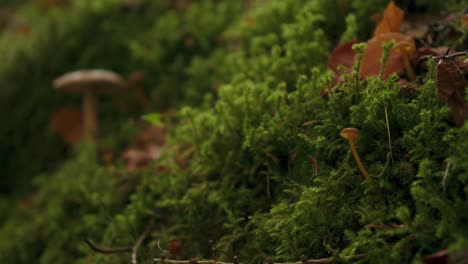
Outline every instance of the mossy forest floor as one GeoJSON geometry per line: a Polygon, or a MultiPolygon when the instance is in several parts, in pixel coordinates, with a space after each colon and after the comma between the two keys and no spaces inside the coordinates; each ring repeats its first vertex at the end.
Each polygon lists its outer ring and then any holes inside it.
{"type": "Polygon", "coordinates": [[[197,0],[59,0],[16,1],[0,0],[0,158],[2,166],[0,196],[0,263],[161,263],[185,263],[191,259],[237,263],[283,262],[328,263],[468,263],[468,124],[467,81],[468,15],[464,1],[362,0],[197,0]],[[98,110],[100,129],[96,140],[83,140],[81,96],[53,91],[52,81],[62,74],[79,69],[107,69],[121,74],[128,84],[125,93],[101,97],[98,110]]]}

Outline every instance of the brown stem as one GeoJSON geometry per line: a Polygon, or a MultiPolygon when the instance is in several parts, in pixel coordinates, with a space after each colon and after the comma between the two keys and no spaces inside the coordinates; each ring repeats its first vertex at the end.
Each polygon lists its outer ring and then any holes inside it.
{"type": "Polygon", "coordinates": [[[123,247],[112,247],[114,248],[101,247],[94,245],[90,240],[86,239],[85,241],[86,243],[93,251],[104,254],[110,254],[117,253],[130,252],[132,251],[132,247],[131,246],[123,247]]]}
{"type": "Polygon", "coordinates": [[[91,90],[84,91],[83,106],[83,117],[84,127],[85,139],[88,141],[93,141],[97,133],[98,125],[96,107],[97,109],[97,98],[95,93],[91,90]]]}
{"type": "Polygon", "coordinates": [[[410,80],[411,81],[417,80],[416,79],[416,75],[412,67],[407,54],[405,51],[403,51],[402,56],[403,62],[404,62],[407,73],[410,80]]]}
{"type": "Polygon", "coordinates": [[[135,244],[132,248],[132,264],[137,264],[137,255],[138,249],[143,242],[149,235],[155,223],[154,217],[153,219],[151,219],[147,226],[145,230],[140,236],[135,244]]]}
{"type": "Polygon", "coordinates": [[[349,139],[348,140],[350,144],[353,155],[358,166],[361,172],[368,181],[369,183],[371,180],[369,176],[368,173],[364,167],[360,159],[356,149],[353,141],[349,139]]]}

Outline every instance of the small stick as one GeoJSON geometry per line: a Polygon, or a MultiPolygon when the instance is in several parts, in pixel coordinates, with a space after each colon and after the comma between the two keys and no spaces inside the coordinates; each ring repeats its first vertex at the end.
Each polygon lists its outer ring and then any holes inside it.
{"type": "Polygon", "coordinates": [[[132,264],[137,264],[137,255],[138,249],[142,243],[148,236],[153,228],[155,222],[153,217],[149,222],[145,230],[140,236],[133,247],[132,248],[132,264]]]}
{"type": "MultiPolygon", "coordinates": [[[[273,264],[313,264],[330,263],[339,260],[346,261],[363,259],[368,257],[368,255],[366,254],[356,254],[356,255],[345,257],[333,257],[317,259],[304,259],[303,261],[291,262],[270,262],[273,264]]],[[[152,259],[157,262],[161,262],[164,261],[165,263],[172,264],[191,264],[191,260],[164,260],[160,258],[158,258],[152,259]]],[[[231,264],[234,262],[214,262],[211,260],[197,260],[197,264],[231,264]]]]}
{"type": "Polygon", "coordinates": [[[366,227],[374,229],[404,229],[408,228],[408,225],[404,224],[398,224],[382,225],[370,224],[366,226],[366,227]]]}
{"type": "Polygon", "coordinates": [[[132,252],[132,246],[120,247],[114,247],[110,248],[106,247],[100,247],[95,245],[88,239],[85,240],[85,241],[88,246],[94,251],[99,253],[106,254],[120,253],[127,252],[132,252]]]}
{"type": "Polygon", "coordinates": [[[446,180],[448,176],[449,171],[451,166],[451,162],[450,161],[448,162],[447,163],[446,167],[442,181],[442,185],[445,187],[446,180]]]}
{"type": "Polygon", "coordinates": [[[392,147],[391,141],[391,137],[389,123],[387,108],[385,105],[384,107],[386,122],[387,129],[388,139],[389,146],[391,159],[392,160],[392,164],[393,166],[395,165],[394,162],[392,147]]]}
{"type": "Polygon", "coordinates": [[[165,253],[168,253],[168,251],[163,249],[160,245],[160,241],[158,239],[157,244],[157,245],[159,249],[160,250],[165,253]]]}
{"type": "Polygon", "coordinates": [[[429,59],[446,60],[452,60],[457,57],[466,56],[468,56],[468,50],[465,50],[465,51],[453,53],[454,54],[450,54],[438,56],[429,55],[421,56],[417,63],[418,66],[421,62],[422,62],[429,59]]]}

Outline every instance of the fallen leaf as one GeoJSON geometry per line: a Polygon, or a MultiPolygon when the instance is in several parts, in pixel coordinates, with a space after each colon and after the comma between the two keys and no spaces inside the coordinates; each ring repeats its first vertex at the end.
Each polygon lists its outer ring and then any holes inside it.
{"type": "Polygon", "coordinates": [[[440,60],[437,65],[437,74],[436,78],[437,92],[438,96],[450,107],[450,114],[449,118],[453,123],[459,127],[463,125],[468,116],[468,102],[465,98],[467,83],[464,75],[468,73],[466,70],[468,68],[465,63],[459,60],[452,61],[450,60],[440,60]]]}
{"type": "MultiPolygon", "coordinates": [[[[361,79],[372,76],[378,76],[382,68],[381,62],[380,61],[383,53],[382,44],[394,40],[396,46],[403,42],[407,42],[411,47],[414,53],[415,45],[413,38],[399,33],[386,33],[373,38],[368,41],[364,53],[359,74],[361,79]]],[[[399,74],[403,73],[405,66],[402,56],[396,49],[392,49],[387,60],[383,74],[383,78],[386,79],[390,74],[395,73],[399,74]]],[[[413,57],[411,52],[407,54],[409,58],[413,57]]]]}
{"type": "Polygon", "coordinates": [[[136,147],[128,149],[121,154],[121,156],[124,161],[127,171],[132,172],[139,168],[143,168],[150,164],[153,161],[161,157],[162,153],[162,146],[164,145],[165,141],[166,130],[162,127],[146,126],[138,137],[136,141],[136,147]]]}
{"type": "Polygon", "coordinates": [[[412,36],[417,39],[423,39],[428,34],[430,29],[430,25],[434,25],[434,24],[439,22],[442,18],[433,14],[413,14],[404,20],[401,26],[400,32],[406,35],[412,36]]]}
{"type": "Polygon", "coordinates": [[[399,32],[403,21],[404,13],[399,7],[395,5],[394,1],[390,1],[390,2],[385,9],[383,15],[382,19],[379,22],[374,31],[373,37],[374,36],[375,37],[379,35],[388,33],[393,32],[399,32]]]}
{"type": "Polygon", "coordinates": [[[462,15],[461,19],[459,20],[461,20],[461,24],[464,26],[468,26],[468,14],[463,14],[465,15],[462,15]]]}
{"type": "Polygon", "coordinates": [[[139,168],[145,167],[150,163],[155,160],[159,158],[162,154],[161,147],[156,145],[152,145],[143,150],[133,149],[126,150],[122,155],[123,160],[124,160],[127,171],[132,172],[139,168]]]}
{"type": "Polygon", "coordinates": [[[359,41],[353,40],[342,44],[336,47],[333,51],[329,60],[328,65],[330,69],[334,72],[336,80],[338,79],[341,73],[338,69],[339,66],[342,65],[347,73],[350,73],[352,70],[352,66],[353,66],[356,54],[356,51],[352,49],[353,45],[359,41]]]}
{"type": "Polygon", "coordinates": [[[173,259],[177,259],[177,257],[179,254],[182,248],[182,242],[179,240],[173,240],[169,241],[167,246],[168,250],[171,254],[173,259]]]}
{"type": "Polygon", "coordinates": [[[73,144],[79,141],[83,138],[84,134],[83,123],[83,116],[82,112],[78,109],[69,105],[64,107],[60,108],[51,114],[49,119],[53,129],[58,133],[62,140],[69,144],[73,144]]]}

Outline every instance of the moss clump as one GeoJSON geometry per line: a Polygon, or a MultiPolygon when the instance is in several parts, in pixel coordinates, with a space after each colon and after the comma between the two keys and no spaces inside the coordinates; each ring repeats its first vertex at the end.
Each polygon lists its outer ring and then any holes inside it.
{"type": "MultiPolygon", "coordinates": [[[[161,254],[159,247],[174,239],[182,240],[184,246],[179,257],[184,259],[196,256],[207,258],[211,256],[208,240],[214,240],[219,248],[232,255],[238,255],[242,261],[254,263],[270,256],[276,261],[297,261],[302,254],[312,258],[366,255],[364,262],[377,263],[419,262],[420,257],[444,248],[461,249],[467,242],[467,146],[468,125],[456,129],[448,123],[448,109],[435,93],[435,65],[433,61],[420,87],[410,95],[403,95],[396,75],[384,80],[379,78],[359,79],[357,69],[344,76],[344,81],[325,99],[319,95],[324,87],[331,91],[332,78],[324,63],[334,42],[362,34],[359,24],[374,7],[359,1],[351,5],[346,1],[309,1],[288,0],[267,2],[222,29],[225,45],[211,53],[193,56],[188,70],[179,75],[178,71],[165,71],[173,81],[179,76],[189,78],[185,83],[198,89],[214,64],[217,70],[208,83],[223,82],[216,95],[204,96],[202,105],[183,108],[169,137],[164,156],[149,167],[133,175],[123,192],[113,182],[127,178],[114,174],[84,149],[60,169],[38,184],[38,198],[29,209],[12,213],[0,231],[0,255],[13,262],[38,260],[44,263],[57,261],[91,263],[128,263],[129,255],[97,255],[78,240],[87,237],[102,245],[132,245],[151,219],[156,219],[156,227],[140,251],[140,259],[151,263],[151,258],[161,254]],[[339,135],[344,127],[358,127],[362,136],[357,143],[358,151],[372,181],[365,181],[354,160],[347,141],[339,135]],[[33,215],[45,210],[45,215],[29,225],[23,221],[15,224],[26,213],[33,215]],[[5,242],[13,233],[31,233],[36,235],[16,241],[5,242]],[[43,204],[50,199],[59,209],[45,209],[43,204]],[[334,10],[342,10],[343,15],[336,20],[332,19],[334,10]],[[386,114],[391,134],[391,148],[388,140],[386,114]],[[19,256],[14,250],[24,253],[19,256]]],[[[160,31],[164,20],[174,30],[178,14],[170,12],[156,24],[154,33],[160,31]]],[[[156,50],[153,61],[158,61],[166,53],[156,50]]],[[[176,45],[168,39],[157,43],[176,45]]],[[[137,54],[141,46],[133,44],[137,54]]],[[[204,10],[204,4],[193,8],[204,10]]],[[[207,37],[200,35],[201,44],[207,37]]],[[[230,260],[223,254],[220,259],[230,260]]]]}

